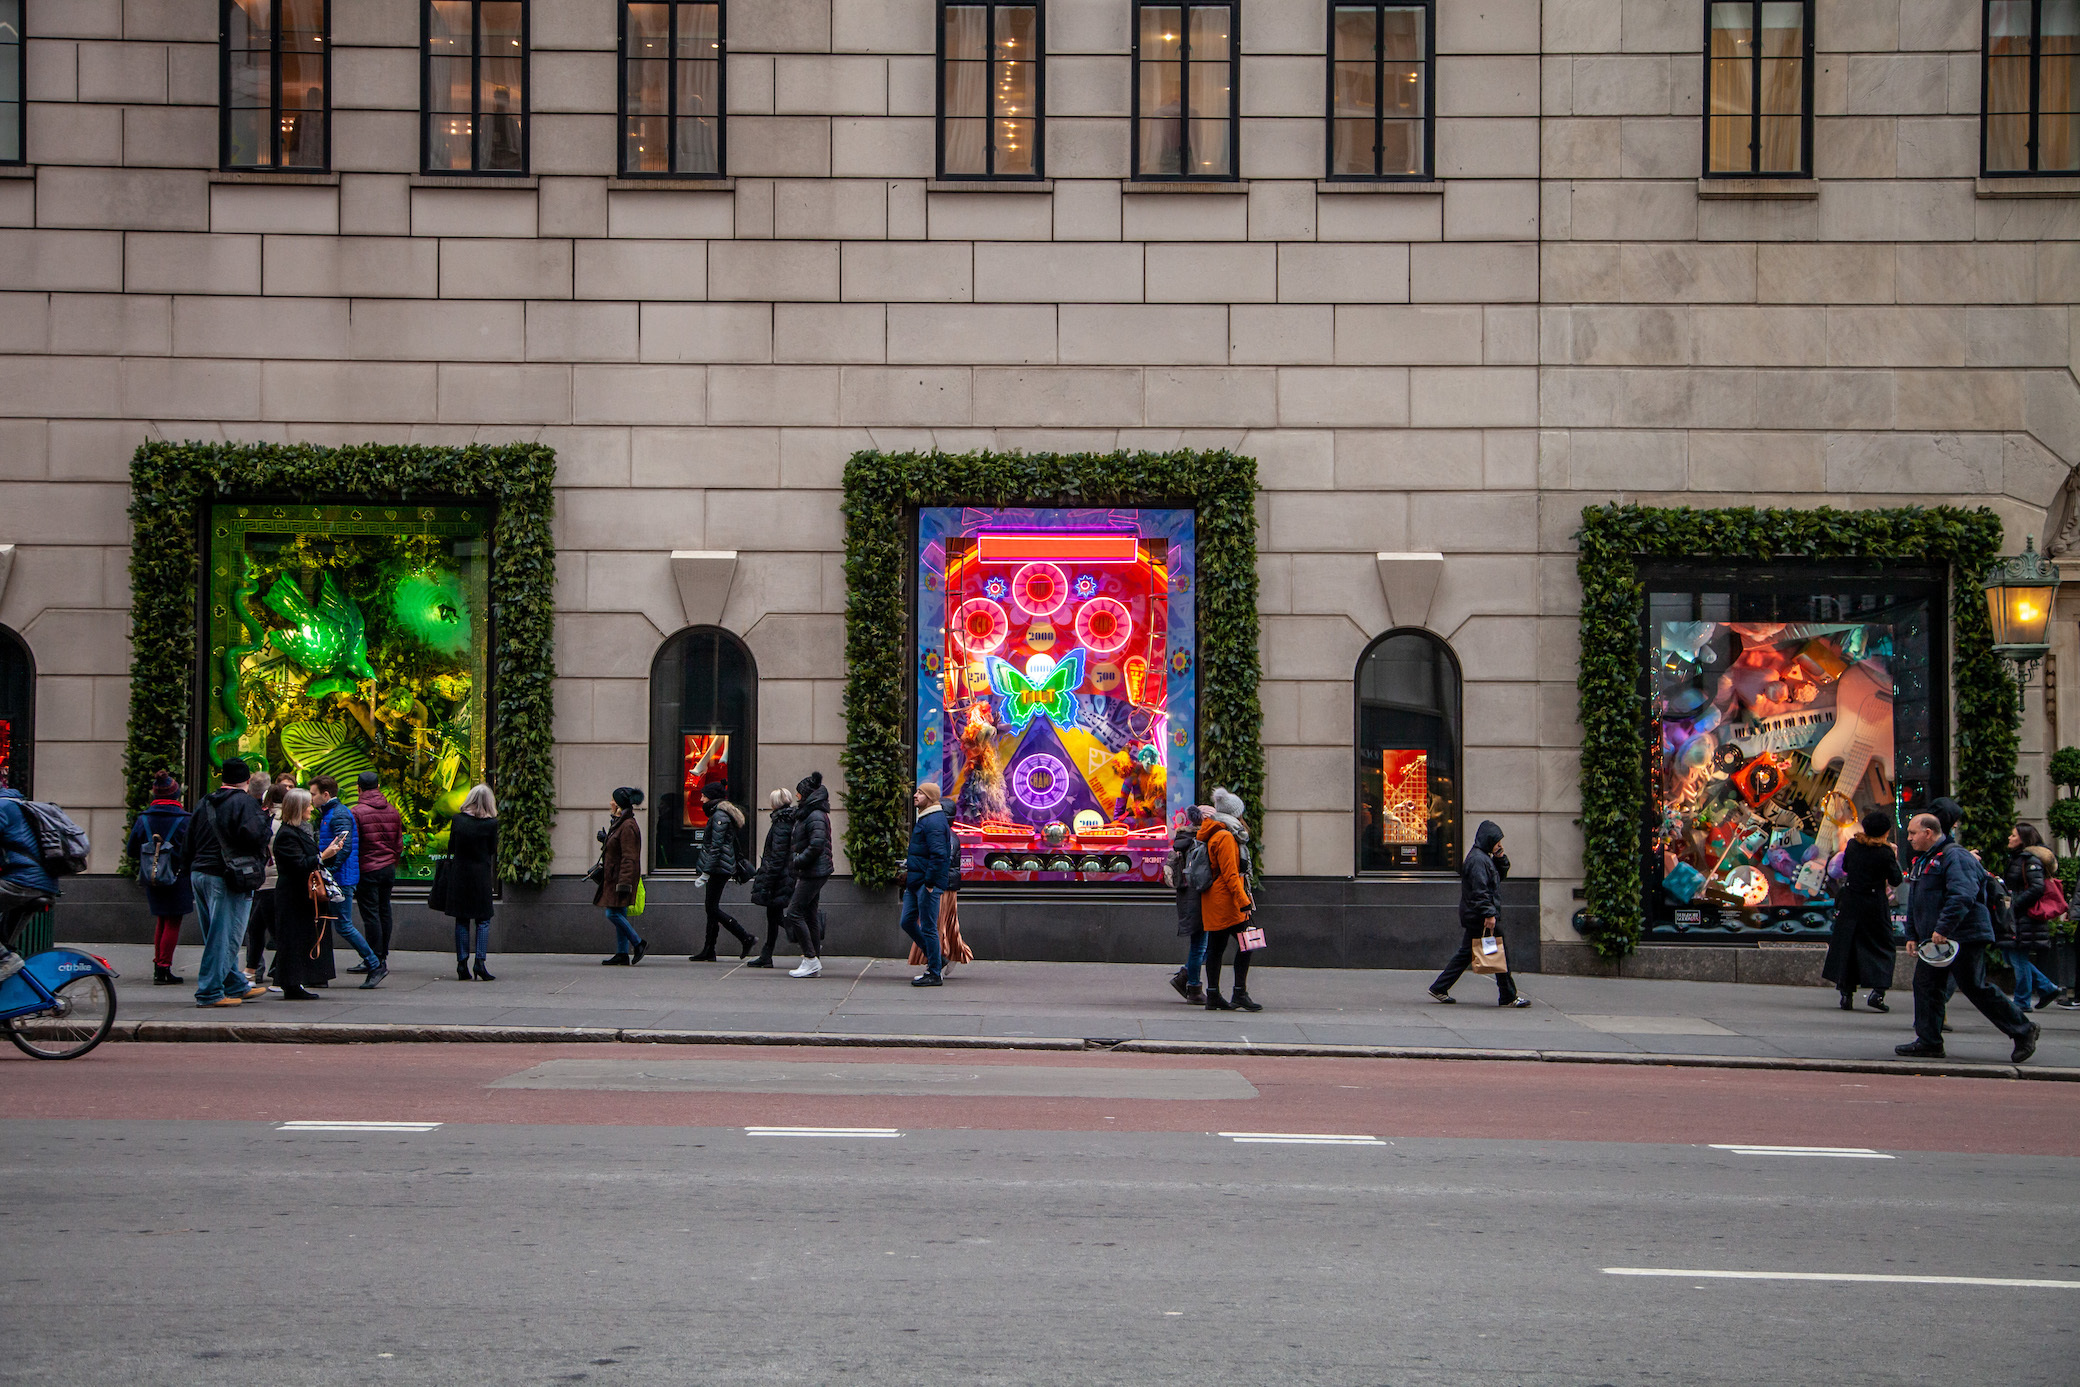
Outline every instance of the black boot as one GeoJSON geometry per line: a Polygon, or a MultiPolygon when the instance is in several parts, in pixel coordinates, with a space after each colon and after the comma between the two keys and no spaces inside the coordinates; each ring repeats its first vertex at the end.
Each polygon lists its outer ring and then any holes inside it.
{"type": "Polygon", "coordinates": [[[1237,986],[1232,995],[1232,1005],[1234,1009],[1253,1013],[1263,1011],[1262,1005],[1254,1002],[1243,987],[1237,986]]]}
{"type": "Polygon", "coordinates": [[[1231,1011],[1235,1008],[1222,997],[1217,986],[1210,986],[1206,989],[1205,998],[1205,1009],[1213,1011],[1231,1011]]]}
{"type": "Polygon", "coordinates": [[[630,966],[630,955],[622,952],[601,960],[602,966],[630,966]]]}
{"type": "Polygon", "coordinates": [[[457,976],[459,981],[467,982],[472,980],[470,969],[465,961],[459,959],[456,966],[457,976]]]}
{"type": "Polygon", "coordinates": [[[153,981],[154,985],[178,985],[184,983],[185,979],[173,973],[169,966],[155,966],[153,981]]]}
{"type": "Polygon", "coordinates": [[[494,975],[490,974],[486,968],[484,960],[478,960],[474,965],[473,973],[476,980],[488,982],[495,981],[494,975]]]}
{"type": "Polygon", "coordinates": [[[648,944],[646,939],[638,939],[635,944],[630,959],[631,964],[640,963],[648,951],[648,944]]]}
{"type": "Polygon", "coordinates": [[[726,920],[727,927],[740,943],[740,961],[749,958],[756,942],[752,934],[746,931],[734,920],[726,920]]]}
{"type": "Polygon", "coordinates": [[[1882,1013],[1889,1012],[1890,1007],[1886,1004],[1884,991],[1879,989],[1873,989],[1866,998],[1866,1004],[1871,1010],[1882,1013]]]}
{"type": "Polygon", "coordinates": [[[1839,995],[1839,1007],[1843,1010],[1853,1010],[1854,1002],[1853,992],[1843,990],[1839,995]]]}

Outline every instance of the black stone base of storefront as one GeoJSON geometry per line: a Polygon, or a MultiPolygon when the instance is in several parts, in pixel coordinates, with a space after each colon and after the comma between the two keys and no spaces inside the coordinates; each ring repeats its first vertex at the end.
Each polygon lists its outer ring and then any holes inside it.
{"type": "MultiPolygon", "coordinates": [[[[1272,877],[1262,887],[1258,920],[1268,935],[1263,967],[1434,969],[1441,967],[1459,942],[1456,880],[1393,880],[1272,877]]],[[[1027,961],[1154,963],[1183,961],[1172,898],[1114,891],[1047,894],[970,886],[961,896],[962,933],[979,958],[1027,961]]],[[[613,935],[582,878],[558,878],[540,892],[509,890],[497,906],[491,945],[497,952],[611,952],[613,935]]],[[[150,942],[152,927],[139,884],[124,878],[97,876],[68,879],[55,923],[55,936],[64,943],[150,942]]],[[[896,956],[906,952],[897,891],[865,891],[848,878],[834,878],[822,896],[828,931],[824,948],[833,955],[896,956]]],[[[640,928],[660,955],[698,949],[705,928],[700,896],[688,877],[652,877],[640,928]]],[[[1541,971],[1536,880],[1505,882],[1502,930],[1514,972],[1541,971]]],[[[421,894],[400,891],[395,903],[395,949],[442,950],[452,946],[452,923],[426,908],[421,894]]],[[[748,887],[731,886],[723,908],[763,941],[766,912],[748,901],[748,887]]],[[[189,916],[182,943],[199,942],[199,925],[189,916]]]]}
{"type": "MultiPolygon", "coordinates": [[[[1540,958],[1545,972],[1574,975],[1805,986],[1820,986],[1827,949],[1826,941],[1775,942],[1763,941],[1742,945],[1644,944],[1633,954],[1615,962],[1603,959],[1586,943],[1571,941],[1545,941],[1540,958]]],[[[1914,961],[1902,949],[1897,958],[1893,987],[1902,990],[1910,988],[1914,961]]]]}

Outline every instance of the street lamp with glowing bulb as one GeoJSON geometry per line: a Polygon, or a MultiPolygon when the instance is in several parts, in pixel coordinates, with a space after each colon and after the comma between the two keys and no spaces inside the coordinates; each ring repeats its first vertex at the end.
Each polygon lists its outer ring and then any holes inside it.
{"type": "Polygon", "coordinates": [[[2031,673],[2049,651],[2048,626],[2060,578],[2058,568],[2035,550],[2033,537],[2027,537],[2024,553],[1999,560],[1991,567],[1984,588],[1992,630],[1994,653],[2008,661],[2015,671],[2019,707],[2031,673]]]}

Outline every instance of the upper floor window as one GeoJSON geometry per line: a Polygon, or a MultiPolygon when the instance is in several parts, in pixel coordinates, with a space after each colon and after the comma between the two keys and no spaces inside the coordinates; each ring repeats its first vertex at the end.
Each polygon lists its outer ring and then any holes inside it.
{"type": "Polygon", "coordinates": [[[1203,0],[1182,4],[1135,0],[1133,123],[1133,177],[1140,179],[1234,179],[1237,175],[1236,57],[1238,52],[1237,11],[1234,0],[1203,0]]]}
{"type": "Polygon", "coordinates": [[[1042,169],[1044,27],[1040,3],[952,3],[942,0],[940,11],[939,171],[946,178],[1040,178],[1042,169]]]}
{"type": "Polygon", "coordinates": [[[2080,0],[1990,0],[1986,7],[1983,82],[1983,169],[1989,174],[2080,173],[2080,96],[2076,96],[2076,76],[2080,76],[2080,0]]]}
{"type": "Polygon", "coordinates": [[[224,168],[322,171],[329,167],[330,53],[328,0],[221,0],[220,161],[224,168]]]}
{"type": "Polygon", "coordinates": [[[622,132],[621,173],[634,177],[721,177],[724,171],[724,54],[723,5],[713,0],[696,3],[642,3],[624,0],[622,30],[622,132]]]}
{"type": "Polygon", "coordinates": [[[423,167],[427,173],[523,175],[528,168],[528,15],[525,0],[424,0],[423,167]]]}
{"type": "Polygon", "coordinates": [[[1431,68],[1433,45],[1430,3],[1336,3],[1330,8],[1329,131],[1329,178],[1426,178],[1431,170],[1431,68]]]}
{"type": "Polygon", "coordinates": [[[25,159],[24,49],[21,20],[24,0],[0,0],[0,164],[19,164],[25,159]]]}
{"type": "Polygon", "coordinates": [[[1707,104],[1705,170],[1707,176],[1806,176],[1811,168],[1812,54],[1812,0],[1713,0],[1707,7],[1707,104]]]}

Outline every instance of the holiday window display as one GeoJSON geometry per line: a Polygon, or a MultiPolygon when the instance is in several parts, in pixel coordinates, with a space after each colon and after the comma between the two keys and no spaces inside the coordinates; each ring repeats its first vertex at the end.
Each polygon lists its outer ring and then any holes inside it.
{"type": "Polygon", "coordinates": [[[429,880],[434,858],[445,849],[448,820],[484,773],[488,616],[488,516],[478,508],[411,505],[316,506],[226,503],[211,508],[206,753],[211,768],[236,755],[263,775],[289,771],[301,785],[330,774],[349,805],[358,798],[357,776],[371,769],[405,822],[399,880],[429,880]]]}
{"type": "Polygon", "coordinates": [[[1193,512],[1187,510],[926,508],[919,513],[916,778],[937,781],[954,804],[953,826],[967,880],[1160,883],[1172,829],[1192,802],[1196,776],[1193,512]]]}
{"type": "Polygon", "coordinates": [[[706,786],[715,785],[723,798],[727,798],[730,779],[729,736],[725,733],[695,734],[683,734],[683,776],[681,790],[681,827],[689,830],[706,828],[708,820],[704,800],[706,786]]]}
{"type": "Polygon", "coordinates": [[[1829,870],[1866,811],[1882,810],[1900,826],[1935,792],[1931,596],[1895,590],[1832,598],[1764,592],[1649,592],[1648,659],[1655,690],[1649,745],[1654,814],[1648,870],[1650,934],[1675,937],[1702,931],[1797,934],[1830,929],[1839,874],[1829,870]]]}

